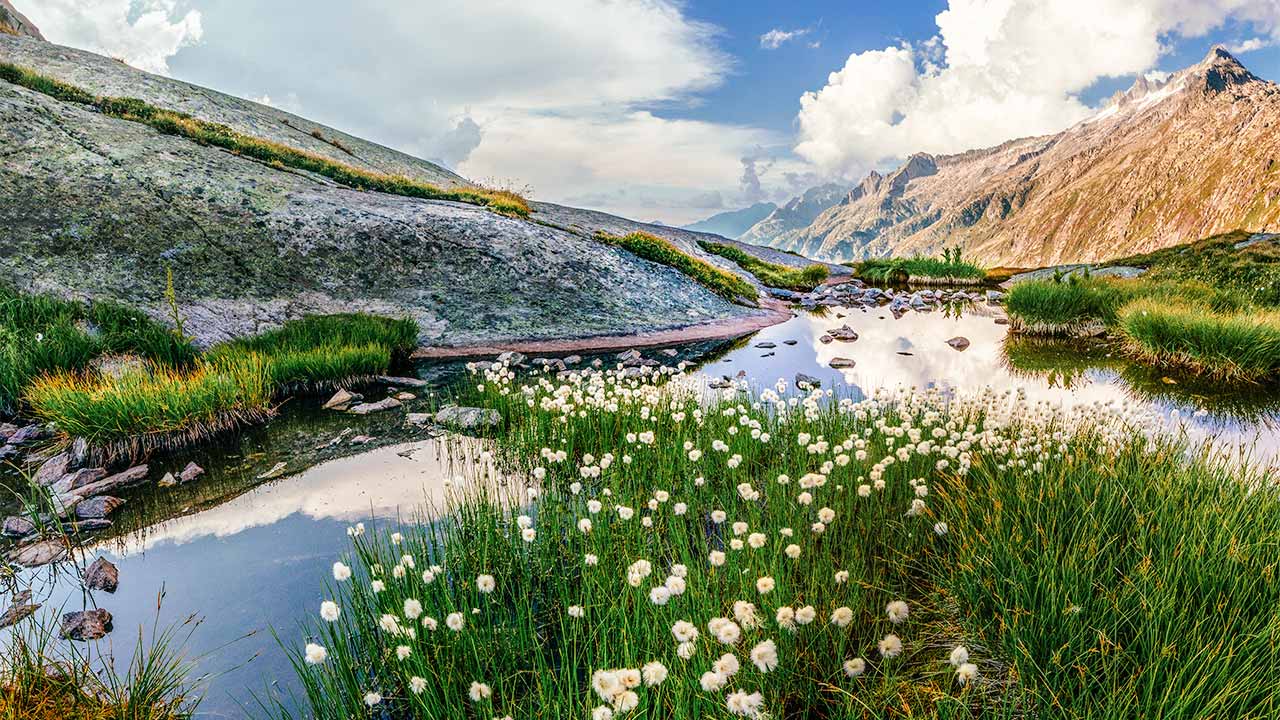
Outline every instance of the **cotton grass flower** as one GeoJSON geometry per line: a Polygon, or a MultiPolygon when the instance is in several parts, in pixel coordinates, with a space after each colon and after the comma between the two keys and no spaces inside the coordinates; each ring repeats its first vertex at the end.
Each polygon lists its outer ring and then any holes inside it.
{"type": "Polygon", "coordinates": [[[721,617],[717,617],[708,622],[707,628],[713,637],[723,644],[729,645],[733,645],[737,643],[741,637],[741,628],[737,623],[727,618],[721,617]]]}
{"type": "Polygon", "coordinates": [[[322,619],[328,622],[336,622],[340,614],[340,608],[335,602],[326,600],[321,603],[320,610],[320,615],[322,619]]]}
{"type": "Polygon", "coordinates": [[[383,699],[382,695],[374,691],[366,693],[363,700],[367,707],[374,707],[381,703],[383,699]]]}
{"type": "Polygon", "coordinates": [[[778,658],[777,647],[773,640],[769,639],[761,642],[756,645],[750,650],[749,655],[750,660],[757,668],[760,672],[765,673],[772,671],[778,666],[778,658]]]}
{"type": "Polygon", "coordinates": [[[479,592],[487,594],[494,592],[496,585],[495,578],[491,575],[483,574],[476,577],[476,587],[479,592]]]}
{"type": "Polygon", "coordinates": [[[327,660],[328,652],[326,648],[316,643],[307,643],[304,649],[304,658],[306,663],[312,665],[318,665],[323,663],[327,660]]]}
{"type": "Polygon", "coordinates": [[[861,658],[854,658],[846,661],[843,665],[843,669],[846,675],[851,678],[857,677],[861,675],[865,672],[866,666],[865,660],[861,658]]]}
{"type": "Polygon", "coordinates": [[[644,665],[641,670],[644,684],[649,687],[655,687],[662,684],[668,676],[668,670],[664,664],[658,661],[653,661],[644,665]]]}
{"type": "Polygon", "coordinates": [[[671,631],[676,641],[681,643],[692,642],[699,636],[699,632],[696,626],[689,622],[684,620],[679,620],[674,623],[671,631]]]}
{"type": "Polygon", "coordinates": [[[411,691],[415,694],[420,694],[426,690],[427,682],[424,678],[416,676],[411,677],[409,682],[411,691]]]}
{"type": "Polygon", "coordinates": [[[887,616],[891,623],[900,624],[909,618],[909,609],[906,602],[900,600],[896,600],[889,603],[886,607],[887,616]]]}
{"type": "Polygon", "coordinates": [[[409,598],[404,601],[403,606],[403,613],[406,618],[412,620],[419,618],[422,615],[423,609],[421,602],[415,599],[409,598]]]}
{"type": "Polygon", "coordinates": [[[472,682],[469,688],[468,694],[471,700],[477,703],[491,698],[492,694],[492,690],[489,685],[481,682],[472,682]]]}
{"type": "Polygon", "coordinates": [[[585,609],[579,605],[572,605],[567,610],[567,614],[572,618],[578,619],[585,617],[585,609]]]}
{"type": "Polygon", "coordinates": [[[722,675],[713,671],[706,671],[700,678],[700,686],[704,692],[716,692],[722,689],[727,684],[728,679],[722,675]]]}
{"type": "Polygon", "coordinates": [[[956,681],[962,686],[966,685],[978,677],[978,669],[975,664],[966,662],[957,667],[955,671],[956,681]]]}
{"type": "Polygon", "coordinates": [[[831,618],[831,622],[841,628],[847,627],[852,621],[853,615],[851,608],[842,606],[833,611],[831,618]]]}
{"type": "Polygon", "coordinates": [[[954,667],[958,667],[968,662],[969,660],[969,652],[965,646],[956,646],[951,652],[949,656],[949,663],[954,667]]]}
{"type": "Polygon", "coordinates": [[[774,579],[771,577],[765,576],[757,579],[756,584],[757,592],[762,595],[766,594],[774,590],[776,585],[774,579]]]}
{"type": "Polygon", "coordinates": [[[726,707],[732,715],[751,718],[764,718],[764,699],[760,692],[749,693],[739,690],[729,694],[726,699],[726,707]]]}
{"type": "Polygon", "coordinates": [[[897,636],[893,634],[887,634],[878,642],[878,648],[881,655],[886,658],[894,658],[900,655],[903,650],[903,645],[901,639],[897,636]]]}
{"type": "Polygon", "coordinates": [[[465,628],[465,618],[463,614],[459,612],[454,612],[447,615],[445,623],[447,627],[455,632],[459,632],[465,628]]]}
{"type": "Polygon", "coordinates": [[[333,565],[332,572],[334,579],[339,582],[344,582],[350,579],[352,575],[352,571],[350,567],[340,562],[335,562],[333,565]]]}

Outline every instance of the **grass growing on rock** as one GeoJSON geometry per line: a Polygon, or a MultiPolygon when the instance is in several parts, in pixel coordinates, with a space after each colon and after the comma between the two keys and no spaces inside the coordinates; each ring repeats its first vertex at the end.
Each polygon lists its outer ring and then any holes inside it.
{"type": "Polygon", "coordinates": [[[41,376],[26,390],[26,397],[37,417],[55,424],[60,432],[70,437],[84,437],[92,446],[111,447],[124,443],[129,449],[143,451],[159,447],[174,447],[197,441],[222,431],[270,417],[273,389],[268,359],[254,353],[237,357],[198,362],[189,369],[175,369],[151,363],[113,375],[62,372],[41,376]]]}
{"type": "Polygon", "coordinates": [[[196,352],[188,339],[181,337],[141,312],[113,302],[99,301],[88,304],[43,294],[28,294],[0,285],[0,411],[12,413],[17,410],[23,389],[41,374],[63,371],[81,372],[95,359],[105,355],[131,355],[178,367],[186,365],[194,359],[196,352]]]}
{"type": "Polygon", "coordinates": [[[1253,233],[1235,231],[1139,255],[1118,259],[1109,264],[1135,266],[1147,268],[1144,279],[1171,281],[1198,281],[1238,295],[1255,304],[1273,307],[1280,306],[1280,244],[1273,239],[1250,243],[1253,233]]]}
{"type": "Polygon", "coordinates": [[[57,370],[34,377],[24,384],[24,400],[38,418],[54,423],[65,437],[81,437],[112,455],[186,445],[230,429],[265,419],[273,414],[272,400],[281,395],[361,383],[386,372],[415,348],[419,329],[413,320],[354,314],[303,317],[268,332],[219,344],[190,363],[180,366],[158,361],[112,373],[70,369],[57,370]]]}
{"type": "Polygon", "coordinates": [[[154,624],[149,638],[139,632],[138,643],[126,668],[101,657],[96,663],[74,646],[56,639],[54,626],[47,622],[25,621],[22,626],[7,631],[2,645],[4,661],[0,665],[0,720],[187,720],[194,716],[201,700],[192,680],[197,664],[183,650],[200,621],[193,617],[167,628],[154,624]]]}
{"type": "Polygon", "coordinates": [[[0,79],[50,96],[62,101],[88,105],[106,115],[147,125],[163,133],[185,137],[199,143],[217,147],[270,164],[316,173],[348,187],[426,199],[459,201],[484,206],[502,214],[526,217],[533,211],[526,200],[514,191],[472,187],[447,189],[409,178],[354,167],[316,154],[241,133],[226,125],[199,119],[187,114],[157,107],[137,98],[99,97],[77,87],[10,63],[0,62],[0,79]]]}
{"type": "Polygon", "coordinates": [[[646,260],[671,267],[690,277],[716,294],[732,302],[752,301],[758,296],[755,287],[735,274],[721,269],[703,260],[690,256],[668,241],[648,233],[637,232],[622,236],[615,236],[599,232],[596,237],[602,241],[622,248],[646,260]]]}
{"type": "Polygon", "coordinates": [[[493,452],[471,453],[474,473],[456,480],[450,502],[430,523],[374,529],[352,528],[353,549],[338,561],[294,660],[305,690],[302,714],[321,719],[369,716],[440,718],[930,717],[1264,717],[1280,706],[1280,685],[1269,675],[1280,660],[1280,584],[1270,582],[1280,561],[1276,488],[1164,435],[1146,435],[1141,420],[1102,405],[1067,414],[995,392],[958,400],[938,391],[884,392],[861,402],[778,386],[761,393],[725,394],[703,405],[701,390],[667,373],[611,371],[522,378],[499,366],[485,370],[463,402],[498,410],[505,422],[493,452]]]}
{"type": "Polygon", "coordinates": [[[722,243],[699,241],[700,247],[707,252],[721,256],[734,262],[767,286],[802,291],[809,291],[826,280],[828,276],[827,267],[816,263],[801,269],[768,262],[755,257],[734,246],[722,243]]]}

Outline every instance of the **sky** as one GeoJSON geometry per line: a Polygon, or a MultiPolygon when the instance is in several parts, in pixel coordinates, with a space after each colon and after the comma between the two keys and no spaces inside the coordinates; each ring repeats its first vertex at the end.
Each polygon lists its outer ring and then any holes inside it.
{"type": "Polygon", "coordinates": [[[994,145],[1012,138],[1059,131],[1088,116],[1140,75],[1173,71],[1198,62],[1214,44],[1225,44],[1255,75],[1280,80],[1280,0],[974,0],[874,2],[839,0],[129,0],[14,0],[51,41],[122,58],[136,67],[254,99],[448,166],[473,180],[522,190],[539,199],[604,210],[640,220],[682,224],[765,200],[779,203],[821,182],[854,183],[871,169],[889,169],[913,152],[947,153],[994,145]]]}

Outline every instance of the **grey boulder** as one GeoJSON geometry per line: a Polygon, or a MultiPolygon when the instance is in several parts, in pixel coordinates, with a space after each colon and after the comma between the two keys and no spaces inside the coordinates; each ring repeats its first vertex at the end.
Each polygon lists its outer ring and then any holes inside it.
{"type": "Polygon", "coordinates": [[[458,430],[471,430],[494,427],[500,424],[501,417],[497,410],[471,407],[447,406],[436,413],[435,418],[436,422],[458,430]]]}
{"type": "Polygon", "coordinates": [[[92,610],[67,613],[63,615],[60,629],[60,633],[63,638],[76,641],[90,641],[100,639],[112,631],[112,614],[104,609],[92,609],[92,610]]]}

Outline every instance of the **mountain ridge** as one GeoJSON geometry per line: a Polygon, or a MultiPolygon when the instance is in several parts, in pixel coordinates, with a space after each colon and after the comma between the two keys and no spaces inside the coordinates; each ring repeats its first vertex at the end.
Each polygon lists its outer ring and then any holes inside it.
{"type": "Polygon", "coordinates": [[[687,230],[717,234],[729,239],[736,239],[779,207],[773,202],[759,202],[745,208],[718,213],[697,222],[682,227],[687,230]]]}
{"type": "Polygon", "coordinates": [[[989,264],[1032,266],[1095,260],[1150,250],[1238,228],[1255,231],[1275,229],[1280,222],[1280,143],[1272,129],[1280,120],[1280,88],[1250,72],[1224,48],[1215,45],[1200,63],[1163,78],[1139,77],[1130,89],[1115,96],[1097,113],[1057,134],[1009,140],[997,146],[947,155],[915,154],[887,176],[874,171],[807,225],[772,234],[759,225],[742,236],[755,242],[834,261],[893,255],[934,254],[944,246],[959,245],[971,257],[989,264]]]}

